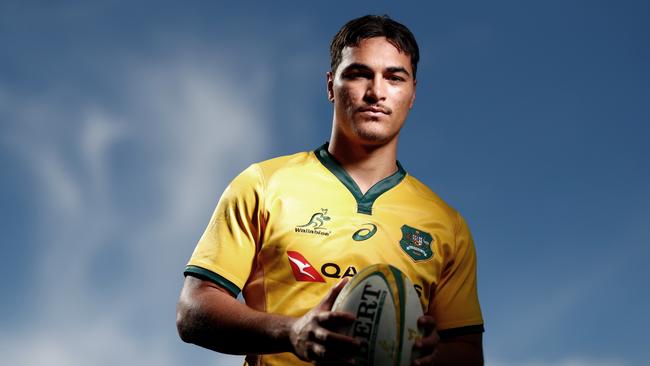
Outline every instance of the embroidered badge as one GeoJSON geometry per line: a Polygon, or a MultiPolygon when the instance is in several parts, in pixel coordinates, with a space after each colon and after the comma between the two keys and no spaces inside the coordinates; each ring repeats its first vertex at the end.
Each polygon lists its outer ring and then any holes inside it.
{"type": "Polygon", "coordinates": [[[407,225],[401,226],[402,236],[400,243],[401,248],[416,262],[427,260],[431,258],[434,254],[432,248],[433,238],[429,233],[421,231],[407,225]]]}

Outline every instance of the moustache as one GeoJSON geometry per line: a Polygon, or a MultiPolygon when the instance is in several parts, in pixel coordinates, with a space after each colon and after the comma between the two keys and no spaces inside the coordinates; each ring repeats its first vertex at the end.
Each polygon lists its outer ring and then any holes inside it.
{"type": "Polygon", "coordinates": [[[391,108],[381,105],[366,105],[368,106],[364,106],[357,108],[358,113],[359,112],[368,112],[366,111],[374,112],[378,112],[383,113],[387,115],[391,114],[392,112],[391,108]]]}

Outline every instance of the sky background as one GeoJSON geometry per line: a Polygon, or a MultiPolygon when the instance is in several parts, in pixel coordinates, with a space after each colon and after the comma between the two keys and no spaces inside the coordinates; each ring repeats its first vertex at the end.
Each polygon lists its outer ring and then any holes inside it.
{"type": "Polygon", "coordinates": [[[421,47],[417,101],[401,137],[399,158],[407,171],[422,180],[465,216],[473,232],[479,260],[479,292],[486,325],[484,346],[487,366],[636,366],[650,363],[647,341],[650,270],[646,263],[650,255],[650,2],[644,1],[460,1],[344,3],[331,2],[107,1],[4,1],[0,1],[0,233],[1,241],[0,362],[4,365],[241,365],[242,358],[222,355],[180,342],[175,329],[175,308],[185,265],[223,189],[236,174],[253,162],[317,147],[330,137],[331,111],[325,92],[329,40],[348,19],[368,13],[387,14],[411,27],[421,47]]]}

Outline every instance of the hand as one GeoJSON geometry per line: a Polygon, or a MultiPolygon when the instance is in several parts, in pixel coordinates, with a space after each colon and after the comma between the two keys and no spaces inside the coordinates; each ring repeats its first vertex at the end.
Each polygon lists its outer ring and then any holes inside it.
{"type": "Polygon", "coordinates": [[[423,315],[418,320],[418,327],[423,330],[424,337],[416,341],[414,345],[414,353],[420,357],[412,362],[414,366],[434,365],[435,352],[440,339],[436,330],[435,322],[433,317],[429,315],[423,315]]]}
{"type": "Polygon", "coordinates": [[[302,317],[297,319],[291,327],[290,340],[296,355],[304,361],[315,361],[319,364],[346,365],[354,365],[354,357],[359,351],[361,344],[359,340],[336,332],[336,330],[352,324],[356,318],[353,314],[345,312],[334,312],[330,311],[336,298],[347,281],[346,278],[331,289],[322,301],[302,317]]]}

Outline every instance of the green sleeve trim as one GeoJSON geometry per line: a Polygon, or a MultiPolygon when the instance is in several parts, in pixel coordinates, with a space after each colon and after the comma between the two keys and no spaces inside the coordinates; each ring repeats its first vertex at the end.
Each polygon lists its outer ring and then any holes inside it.
{"type": "Polygon", "coordinates": [[[227,279],[216,273],[198,266],[188,265],[185,269],[184,274],[185,276],[190,275],[194,276],[198,278],[210,281],[224,288],[230,292],[234,297],[237,297],[241,291],[238,286],[233,283],[227,279]]]}
{"type": "Polygon", "coordinates": [[[335,158],[329,153],[328,149],[329,143],[325,143],[314,151],[315,154],[319,161],[348,189],[355,199],[357,203],[357,212],[363,214],[372,215],[372,207],[376,199],[382,194],[391,189],[401,182],[406,177],[406,172],[398,160],[396,163],[397,171],[393,174],[383,179],[370,188],[365,194],[362,194],[360,189],[356,183],[335,158]]]}
{"type": "Polygon", "coordinates": [[[438,331],[439,336],[441,340],[445,340],[453,337],[484,332],[484,327],[483,323],[478,325],[474,325],[447,329],[438,331]]]}

